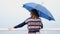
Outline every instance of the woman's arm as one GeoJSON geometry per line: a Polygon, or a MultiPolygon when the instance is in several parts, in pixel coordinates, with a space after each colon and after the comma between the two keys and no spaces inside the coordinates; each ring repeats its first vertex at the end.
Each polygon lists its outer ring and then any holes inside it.
{"type": "Polygon", "coordinates": [[[19,24],[16,26],[14,26],[14,28],[18,28],[22,27],[28,23],[22,22],[24,23],[19,24]]]}

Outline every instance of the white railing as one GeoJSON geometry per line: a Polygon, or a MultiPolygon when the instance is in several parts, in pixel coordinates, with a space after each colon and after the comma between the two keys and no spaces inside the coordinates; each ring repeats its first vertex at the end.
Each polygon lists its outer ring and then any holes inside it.
{"type": "MultiPolygon", "coordinates": [[[[60,34],[60,28],[47,28],[40,30],[45,32],[43,33],[46,34],[49,32],[51,32],[48,34],[52,33],[56,34],[60,34]],[[54,33],[54,31],[55,31],[55,32],[54,33]]],[[[2,32],[6,30],[6,31],[10,31],[8,28],[0,28],[0,32],[1,30],[2,32]]],[[[22,29],[24,30],[18,29],[15,29],[11,30],[12,31],[27,31],[29,30],[22,29]]]]}

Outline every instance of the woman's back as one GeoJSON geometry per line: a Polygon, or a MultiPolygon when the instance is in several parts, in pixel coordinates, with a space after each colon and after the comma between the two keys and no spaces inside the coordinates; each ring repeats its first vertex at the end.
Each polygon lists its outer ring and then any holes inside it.
{"type": "Polygon", "coordinates": [[[34,30],[38,29],[38,30],[42,28],[41,26],[43,26],[43,25],[40,18],[35,19],[33,18],[29,18],[24,22],[28,24],[28,28],[30,31],[30,29],[34,30]]]}

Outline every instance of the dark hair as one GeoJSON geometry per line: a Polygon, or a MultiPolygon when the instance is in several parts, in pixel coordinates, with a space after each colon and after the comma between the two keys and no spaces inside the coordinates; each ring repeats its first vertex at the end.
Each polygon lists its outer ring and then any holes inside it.
{"type": "Polygon", "coordinates": [[[37,17],[39,17],[39,15],[37,11],[39,10],[33,9],[32,8],[31,13],[37,17]]]}

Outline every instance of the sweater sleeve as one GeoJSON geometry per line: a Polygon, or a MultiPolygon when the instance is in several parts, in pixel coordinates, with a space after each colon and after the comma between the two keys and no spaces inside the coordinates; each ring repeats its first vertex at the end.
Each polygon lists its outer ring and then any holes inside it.
{"type": "Polygon", "coordinates": [[[18,28],[22,27],[28,23],[22,22],[24,23],[19,24],[16,26],[14,26],[14,28],[18,28]]]}

